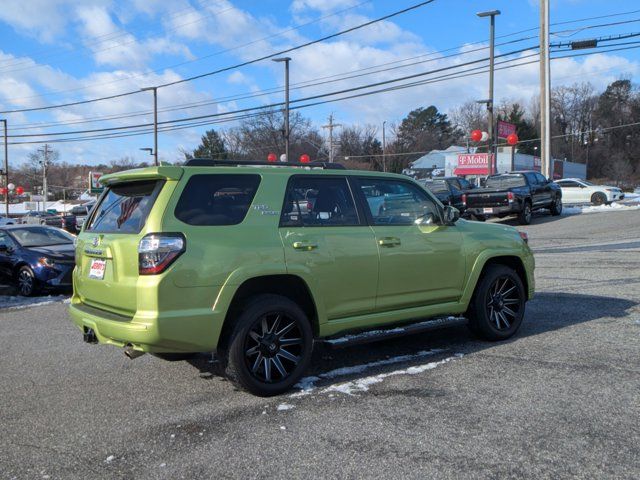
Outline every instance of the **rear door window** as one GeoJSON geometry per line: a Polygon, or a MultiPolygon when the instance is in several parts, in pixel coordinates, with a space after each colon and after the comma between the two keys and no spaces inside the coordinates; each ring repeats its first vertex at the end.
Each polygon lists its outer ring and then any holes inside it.
{"type": "Polygon", "coordinates": [[[260,175],[244,174],[199,174],[191,176],[183,190],[175,210],[175,217],[179,220],[190,225],[201,226],[235,225],[241,223],[247,215],[250,206],[257,191],[261,179],[260,175]]]}
{"type": "Polygon", "coordinates": [[[165,181],[156,180],[131,182],[115,185],[108,187],[93,215],[89,224],[86,229],[88,231],[108,233],[139,233],[144,225],[155,200],[165,181]]]}

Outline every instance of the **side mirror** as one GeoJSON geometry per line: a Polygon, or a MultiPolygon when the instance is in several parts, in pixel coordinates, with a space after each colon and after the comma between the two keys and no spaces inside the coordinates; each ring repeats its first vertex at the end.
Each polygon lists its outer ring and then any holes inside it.
{"type": "Polygon", "coordinates": [[[445,224],[450,225],[454,224],[460,217],[460,211],[456,208],[448,205],[444,207],[444,216],[443,214],[445,224]]]}

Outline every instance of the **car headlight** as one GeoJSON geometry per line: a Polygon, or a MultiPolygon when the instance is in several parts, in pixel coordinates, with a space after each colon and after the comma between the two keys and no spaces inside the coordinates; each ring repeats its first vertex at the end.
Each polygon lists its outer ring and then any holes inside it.
{"type": "Polygon", "coordinates": [[[43,266],[48,267],[53,267],[55,264],[54,260],[47,257],[41,257],[38,259],[38,263],[43,266]]]}

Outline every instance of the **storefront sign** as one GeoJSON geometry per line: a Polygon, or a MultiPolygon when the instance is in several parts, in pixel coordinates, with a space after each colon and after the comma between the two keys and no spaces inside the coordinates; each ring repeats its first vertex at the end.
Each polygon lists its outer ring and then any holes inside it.
{"type": "Polygon", "coordinates": [[[459,154],[457,167],[453,171],[453,175],[488,175],[490,172],[490,164],[489,160],[490,156],[488,153],[481,153],[479,154],[459,154]]]}
{"type": "Polygon", "coordinates": [[[506,138],[510,135],[516,133],[516,126],[517,125],[502,121],[498,121],[497,126],[498,138],[506,138]]]}

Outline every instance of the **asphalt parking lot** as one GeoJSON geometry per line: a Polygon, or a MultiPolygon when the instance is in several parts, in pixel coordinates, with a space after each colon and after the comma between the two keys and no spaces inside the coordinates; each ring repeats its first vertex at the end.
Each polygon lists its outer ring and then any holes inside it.
{"type": "Polygon", "coordinates": [[[0,478],[568,478],[640,478],[640,210],[561,217],[538,215],[526,230],[536,255],[537,296],[529,305],[521,332],[510,341],[492,344],[478,341],[461,328],[339,350],[318,349],[304,390],[265,400],[233,389],[204,357],[188,362],[165,362],[147,355],[131,362],[116,348],[82,344],[80,333],[68,321],[64,303],[0,311],[0,478]]]}

